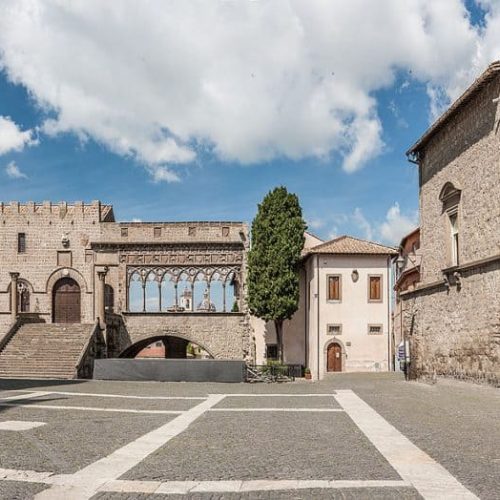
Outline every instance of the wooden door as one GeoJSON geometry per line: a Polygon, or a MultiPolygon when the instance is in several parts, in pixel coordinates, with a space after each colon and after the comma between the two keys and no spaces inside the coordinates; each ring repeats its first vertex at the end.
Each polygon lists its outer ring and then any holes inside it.
{"type": "Polygon", "coordinates": [[[77,282],[70,278],[63,278],[58,281],[54,287],[53,298],[53,319],[54,323],[80,323],[81,319],[81,297],[80,288],[77,282]]]}
{"type": "Polygon", "coordinates": [[[342,371],[342,355],[341,346],[337,343],[333,343],[328,346],[327,355],[327,372],[338,372],[342,371]]]}

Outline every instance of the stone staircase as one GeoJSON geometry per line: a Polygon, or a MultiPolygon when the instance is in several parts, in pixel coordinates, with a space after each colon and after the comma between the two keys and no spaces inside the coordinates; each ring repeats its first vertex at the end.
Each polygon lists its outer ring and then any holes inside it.
{"type": "Polygon", "coordinates": [[[87,347],[95,329],[95,324],[63,324],[27,323],[21,325],[0,353],[0,377],[17,378],[41,378],[72,379],[77,377],[77,366],[83,351],[87,347]]]}

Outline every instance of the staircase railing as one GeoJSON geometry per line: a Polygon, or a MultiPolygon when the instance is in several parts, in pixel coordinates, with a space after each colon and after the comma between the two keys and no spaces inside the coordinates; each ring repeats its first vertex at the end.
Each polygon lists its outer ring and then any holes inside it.
{"type": "Polygon", "coordinates": [[[75,366],[76,372],[78,378],[91,378],[92,374],[92,367],[88,371],[85,366],[85,363],[88,357],[93,355],[92,351],[95,345],[99,340],[99,336],[102,332],[98,319],[95,324],[91,334],[85,343],[81,351],[77,362],[75,366]]]}

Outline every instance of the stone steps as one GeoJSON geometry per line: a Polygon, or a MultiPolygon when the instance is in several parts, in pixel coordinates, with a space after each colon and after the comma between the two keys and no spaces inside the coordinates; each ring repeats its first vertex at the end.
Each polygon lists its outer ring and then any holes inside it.
{"type": "Polygon", "coordinates": [[[76,367],[83,349],[86,345],[94,329],[94,324],[60,324],[30,323],[21,326],[0,354],[0,377],[21,378],[52,378],[69,379],[77,377],[76,367]]]}

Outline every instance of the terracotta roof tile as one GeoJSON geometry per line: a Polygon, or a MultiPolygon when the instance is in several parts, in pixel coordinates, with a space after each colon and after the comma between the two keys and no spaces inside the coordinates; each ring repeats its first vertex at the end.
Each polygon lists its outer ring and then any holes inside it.
{"type": "Polygon", "coordinates": [[[386,246],[376,243],[344,235],[316,246],[308,249],[304,252],[304,256],[312,254],[360,254],[383,255],[397,255],[398,253],[395,248],[386,246]]]}

